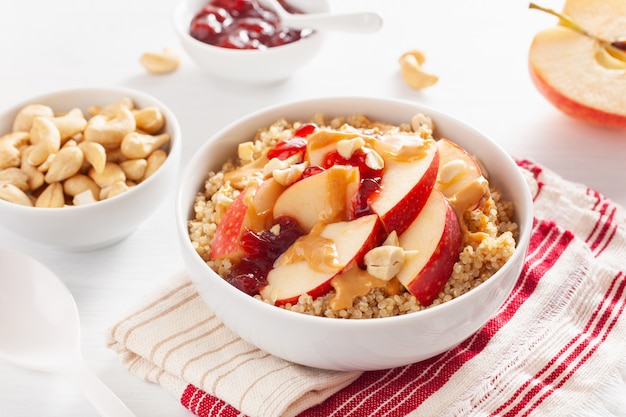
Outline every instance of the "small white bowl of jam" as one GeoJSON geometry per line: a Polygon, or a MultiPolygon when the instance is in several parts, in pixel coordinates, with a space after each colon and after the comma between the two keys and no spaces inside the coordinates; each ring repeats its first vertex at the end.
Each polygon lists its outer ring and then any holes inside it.
{"type": "MultiPolygon", "coordinates": [[[[275,12],[261,5],[259,0],[181,0],[175,10],[174,17],[175,30],[184,49],[200,68],[221,79],[257,84],[277,82],[287,78],[314,58],[322,47],[325,39],[325,33],[308,29],[294,29],[283,26],[275,12]]],[[[293,13],[320,13],[329,11],[328,0],[321,0],[313,2],[304,0],[291,0],[287,3],[282,2],[286,9],[293,13]]]]}

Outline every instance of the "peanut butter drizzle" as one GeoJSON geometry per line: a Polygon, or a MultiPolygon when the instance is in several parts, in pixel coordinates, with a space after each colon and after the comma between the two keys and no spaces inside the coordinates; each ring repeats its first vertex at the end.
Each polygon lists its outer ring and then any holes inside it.
{"type": "Polygon", "coordinates": [[[325,210],[318,215],[318,220],[325,224],[329,224],[335,222],[347,220],[348,216],[347,208],[350,208],[348,203],[351,197],[348,196],[349,184],[356,184],[358,180],[358,169],[345,166],[333,166],[327,170],[328,174],[326,185],[326,195],[325,210]]]}
{"type": "Polygon", "coordinates": [[[262,170],[265,165],[269,160],[265,154],[255,160],[235,169],[224,174],[224,180],[230,183],[233,187],[241,189],[245,186],[244,181],[248,178],[254,177],[262,170]]]}
{"type": "Polygon", "coordinates": [[[342,132],[331,130],[318,130],[307,137],[307,150],[308,152],[323,148],[327,146],[335,143],[341,140],[355,138],[361,136],[357,133],[349,132],[342,132]]]}
{"type": "Polygon", "coordinates": [[[309,234],[300,237],[283,253],[277,261],[277,265],[283,265],[305,260],[312,269],[322,272],[333,272],[342,266],[339,264],[336,246],[333,240],[322,237],[321,232],[324,226],[324,223],[317,223],[309,234]]]}
{"type": "Polygon", "coordinates": [[[436,146],[436,142],[432,138],[424,139],[419,136],[411,135],[389,135],[383,136],[379,139],[369,138],[364,138],[370,147],[380,154],[381,156],[401,162],[408,162],[420,159],[426,157],[431,146],[436,146]]]}
{"type": "Polygon", "coordinates": [[[359,268],[356,264],[352,264],[343,272],[332,280],[331,284],[336,292],[329,302],[329,306],[332,310],[337,311],[352,307],[355,298],[359,296],[365,296],[374,288],[382,288],[388,296],[394,295],[399,293],[402,286],[398,279],[394,278],[388,281],[382,280],[374,277],[366,271],[359,268]]]}

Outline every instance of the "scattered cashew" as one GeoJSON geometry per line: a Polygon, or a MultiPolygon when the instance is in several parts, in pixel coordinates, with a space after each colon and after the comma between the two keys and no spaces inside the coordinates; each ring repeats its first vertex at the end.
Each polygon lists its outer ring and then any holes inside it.
{"type": "Polygon", "coordinates": [[[83,153],[79,147],[75,146],[72,146],[61,149],[56,155],[52,161],[48,170],[44,177],[45,181],[49,184],[62,181],[78,173],[82,166],[84,158],[83,153]]]}
{"type": "Polygon", "coordinates": [[[40,104],[29,104],[22,108],[17,114],[14,119],[12,129],[13,132],[21,131],[22,132],[29,132],[32,127],[32,122],[34,118],[39,116],[48,117],[53,117],[54,113],[52,108],[48,106],[40,104]]]}
{"type": "Polygon", "coordinates": [[[50,119],[42,117],[35,117],[33,120],[32,127],[30,131],[30,140],[34,147],[29,155],[29,162],[33,165],[37,166],[44,162],[52,154],[60,150],[61,140],[60,132],[50,119]]]}
{"type": "Polygon", "coordinates": [[[141,109],[135,110],[133,112],[135,119],[136,123],[136,127],[147,133],[152,134],[156,133],[162,129],[165,123],[165,118],[161,110],[156,107],[149,107],[141,109]]]}
{"type": "Polygon", "coordinates": [[[60,132],[62,142],[82,132],[85,128],[87,124],[87,121],[82,111],[78,108],[74,108],[62,116],[58,116],[51,119],[54,124],[60,132]]]}
{"type": "Polygon", "coordinates": [[[82,151],[85,160],[94,168],[95,172],[100,174],[104,171],[107,160],[107,156],[106,149],[100,143],[88,141],[84,141],[78,144],[78,148],[82,151]]]}
{"type": "Polygon", "coordinates": [[[169,48],[164,48],[162,52],[158,53],[152,52],[147,52],[142,55],[140,59],[141,64],[149,73],[156,74],[164,74],[173,72],[180,66],[180,59],[177,53],[173,50],[169,48]]]}
{"type": "Polygon", "coordinates": [[[35,207],[54,208],[58,208],[63,207],[65,203],[62,185],[58,182],[55,182],[48,185],[35,201],[35,207]]]}
{"type": "Polygon", "coordinates": [[[4,169],[0,170],[0,184],[7,183],[12,184],[17,187],[23,191],[29,191],[29,178],[28,174],[17,167],[9,167],[4,169]]]}
{"type": "Polygon", "coordinates": [[[89,121],[84,131],[84,139],[87,141],[94,141],[106,146],[116,146],[120,144],[125,135],[132,132],[136,129],[136,124],[135,119],[131,111],[124,107],[120,107],[112,118],[104,115],[97,115],[92,117],[89,121]]]}
{"type": "Polygon", "coordinates": [[[27,206],[33,206],[32,202],[28,195],[23,191],[14,185],[12,184],[7,183],[3,184],[0,184],[0,199],[5,201],[22,205],[27,206]]]}
{"type": "Polygon", "coordinates": [[[425,61],[425,56],[421,51],[415,50],[404,53],[399,60],[402,77],[406,84],[415,89],[422,89],[431,86],[437,82],[439,78],[435,75],[423,71],[422,66],[425,61]]]}
{"type": "Polygon", "coordinates": [[[122,162],[119,164],[125,174],[127,179],[134,181],[139,181],[145,177],[146,170],[147,166],[147,159],[133,159],[122,162]]]}
{"type": "Polygon", "coordinates": [[[122,154],[129,159],[134,159],[145,158],[153,152],[166,144],[170,141],[170,135],[166,133],[154,136],[137,132],[131,132],[125,136],[122,140],[120,147],[122,154]]]}
{"type": "Polygon", "coordinates": [[[21,154],[20,149],[26,146],[29,140],[29,134],[25,132],[15,132],[9,133],[0,137],[0,169],[19,166],[21,162],[21,154]]]}

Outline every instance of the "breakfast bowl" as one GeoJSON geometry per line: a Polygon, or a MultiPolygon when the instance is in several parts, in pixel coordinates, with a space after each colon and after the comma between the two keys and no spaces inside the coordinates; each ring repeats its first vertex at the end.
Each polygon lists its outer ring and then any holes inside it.
{"type": "MultiPolygon", "coordinates": [[[[233,332],[253,345],[273,355],[298,364],[332,370],[370,370],[391,368],[424,360],[453,348],[481,328],[498,310],[512,290],[522,269],[532,226],[532,203],[526,182],[514,161],[494,142],[469,126],[449,115],[415,103],[388,99],[360,97],[330,97],[287,103],[256,112],[226,127],[206,141],[189,162],[177,193],[176,218],[182,253],[192,281],[205,303],[233,332]],[[244,198],[202,197],[210,187],[207,177],[219,179],[225,162],[233,158],[243,158],[257,134],[277,133],[282,125],[296,127],[295,133],[284,136],[281,142],[293,145],[306,135],[308,156],[313,167],[313,149],[328,149],[329,137],[326,130],[313,131],[320,123],[320,113],[333,129],[352,125],[339,133],[345,144],[372,143],[382,123],[395,126],[418,125],[420,138],[413,138],[418,154],[431,155],[430,150],[441,146],[432,137],[449,139],[479,161],[480,171],[489,178],[489,185],[515,208],[511,220],[516,237],[507,259],[488,279],[455,297],[436,295],[432,305],[401,314],[372,318],[356,313],[350,316],[323,313],[319,315],[292,307],[317,295],[312,291],[280,305],[288,296],[279,285],[302,276],[316,276],[305,268],[287,269],[292,265],[301,265],[297,259],[309,250],[312,259],[323,259],[314,255],[324,252],[328,237],[336,246],[336,254],[354,242],[368,240],[371,234],[363,234],[363,229],[338,228],[333,235],[325,225],[321,232],[314,225],[309,234],[313,240],[299,246],[300,252],[285,251],[270,263],[272,268],[259,296],[247,291],[246,287],[225,279],[220,269],[212,259],[218,254],[202,252],[200,239],[192,239],[201,203],[205,206],[212,202],[227,201],[228,207],[217,227],[236,224],[230,209],[243,201],[250,207],[260,202],[256,199],[266,181],[262,180],[255,194],[239,193],[244,198]],[[365,129],[359,134],[351,118],[362,122],[366,118],[365,129]],[[277,270],[284,267],[290,272],[281,277],[277,270]]],[[[443,210],[445,217],[432,207],[445,207],[432,184],[430,190],[414,193],[400,212],[407,212],[421,200],[427,199],[410,226],[395,224],[392,231],[399,230],[400,247],[405,236],[426,235],[428,230],[439,230],[439,242],[455,240],[460,221],[446,222],[451,209],[443,210]],[[447,224],[451,229],[436,229],[435,224],[447,224]]],[[[290,203],[280,203],[291,189],[335,169],[331,167],[292,184],[274,200],[273,211],[289,212],[288,206],[293,207],[292,216],[298,218],[304,213],[319,212],[319,201],[325,199],[314,191],[293,193],[297,198],[290,203]]],[[[382,188],[371,206],[377,211],[376,202],[391,195],[384,188],[412,180],[415,173],[413,159],[407,157],[408,165],[397,165],[405,163],[399,150],[394,160],[384,161],[382,188]],[[393,171],[396,180],[386,180],[393,171]]],[[[328,187],[343,190],[352,187],[338,173],[328,187]]],[[[382,247],[398,245],[390,242],[390,210],[382,209],[388,235],[382,247]]],[[[212,251],[223,251],[217,243],[219,231],[209,225],[201,225],[198,230],[214,230],[212,251]]],[[[409,253],[407,249],[404,265],[410,265],[426,248],[409,253]]],[[[290,146],[275,145],[265,159],[280,159],[275,150],[287,151],[290,146]]],[[[446,151],[438,150],[438,166],[458,167],[459,163],[443,163],[446,151]]],[[[403,135],[392,128],[387,136],[391,147],[403,135]]],[[[433,183],[431,161],[420,175],[433,183]]],[[[459,254],[439,246],[441,258],[459,254]]],[[[236,235],[236,242],[249,242],[247,233],[236,235]]],[[[365,215],[352,221],[331,224],[354,224],[373,215],[365,215]]],[[[283,222],[279,229],[269,229],[276,236],[282,236],[283,222]]],[[[281,168],[269,170],[272,182],[281,168]]],[[[438,182],[445,175],[434,168],[438,182]]],[[[333,288],[337,289],[334,279],[346,272],[343,268],[333,279],[333,288]]],[[[227,184],[236,183],[236,176],[230,176],[227,184]]],[[[260,251],[262,257],[271,255],[269,251],[260,251]]],[[[465,199],[457,197],[456,208],[465,199]]],[[[313,264],[310,269],[326,270],[313,264]]],[[[239,264],[253,253],[247,252],[239,264]]],[[[399,272],[389,283],[400,277],[399,272]]],[[[426,155],[415,160],[427,160],[426,155]]],[[[339,140],[335,144],[339,153],[339,140]]]]}
{"type": "MultiPolygon", "coordinates": [[[[210,17],[204,17],[206,23],[200,32],[203,36],[190,34],[191,24],[195,17],[208,6],[210,0],[180,0],[174,12],[173,22],[176,34],[185,51],[198,66],[207,73],[222,79],[251,84],[265,84],[277,82],[285,79],[314,59],[322,47],[326,37],[323,32],[304,29],[297,34],[298,39],[291,41],[285,39],[293,37],[293,32],[286,36],[276,34],[271,37],[272,40],[261,43],[253,37],[254,31],[274,31],[270,18],[247,17],[241,19],[249,22],[236,22],[229,26],[233,34],[234,42],[227,41],[218,43],[225,46],[216,46],[217,42],[208,43],[204,37],[207,31],[213,31],[212,26],[221,24],[219,13],[228,13],[228,5],[234,8],[236,4],[253,5],[256,11],[263,7],[256,0],[236,1],[217,0],[222,7],[213,7],[210,17]],[[219,8],[218,17],[212,12],[219,8]],[[249,19],[256,19],[251,25],[249,19]],[[270,43],[277,46],[264,46],[270,43]]],[[[290,0],[289,5],[304,13],[328,12],[329,8],[328,0],[322,0],[313,2],[304,0],[290,0]]],[[[269,13],[269,9],[264,8],[263,13],[269,13]]],[[[221,27],[218,32],[225,32],[221,27]]]]}
{"type": "Polygon", "coordinates": [[[62,90],[30,98],[2,112],[0,121],[0,224],[15,234],[39,243],[64,250],[77,251],[92,250],[113,244],[128,236],[172,194],[182,146],[180,128],[175,115],[161,102],[148,94],[127,88],[103,87],[62,90]]]}

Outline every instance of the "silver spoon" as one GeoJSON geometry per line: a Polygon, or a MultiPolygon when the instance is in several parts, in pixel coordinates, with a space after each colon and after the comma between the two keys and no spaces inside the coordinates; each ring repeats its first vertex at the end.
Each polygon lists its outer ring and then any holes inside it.
{"type": "Polygon", "coordinates": [[[80,329],[78,313],[73,297],[61,280],[42,264],[21,252],[0,248],[0,357],[25,368],[63,375],[78,385],[103,417],[134,417],[134,415],[108,387],[93,373],[87,368],[80,351],[80,329]]]}
{"type": "Polygon", "coordinates": [[[342,13],[343,14],[321,13],[293,14],[285,10],[278,0],[261,0],[261,3],[275,11],[278,15],[283,25],[289,27],[296,29],[309,28],[316,30],[330,30],[354,33],[370,33],[378,31],[382,25],[382,18],[378,14],[370,12],[342,13]]]}

